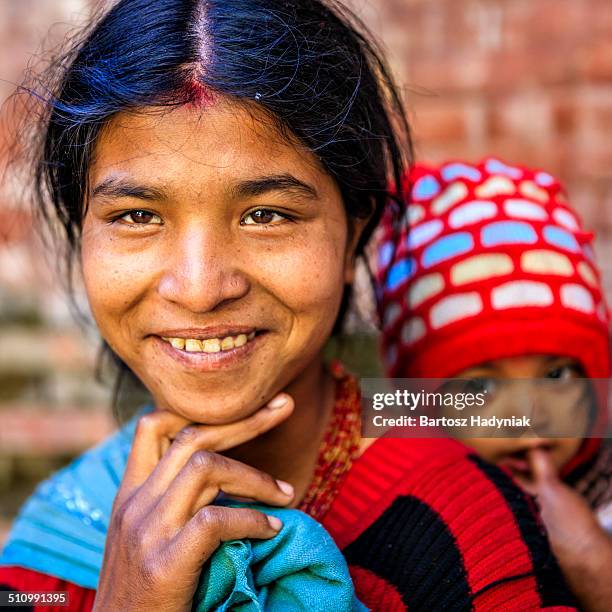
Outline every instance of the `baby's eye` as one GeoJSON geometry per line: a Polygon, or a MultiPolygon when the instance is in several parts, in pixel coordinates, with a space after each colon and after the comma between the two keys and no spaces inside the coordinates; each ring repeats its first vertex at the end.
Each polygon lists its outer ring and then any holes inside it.
{"type": "Polygon", "coordinates": [[[275,211],[268,209],[258,209],[248,214],[242,219],[241,224],[246,225],[253,225],[257,224],[262,225],[267,225],[284,221],[287,217],[275,211]]]}
{"type": "Polygon", "coordinates": [[[568,380],[573,379],[578,377],[578,372],[576,368],[572,366],[568,365],[565,365],[553,368],[546,373],[546,378],[558,380],[568,380]]]}
{"type": "Polygon", "coordinates": [[[473,393],[484,393],[493,394],[497,388],[497,383],[494,378],[482,377],[476,377],[465,381],[464,392],[473,393]]]}
{"type": "Polygon", "coordinates": [[[132,210],[119,217],[119,219],[128,224],[136,225],[137,224],[141,225],[152,224],[162,224],[161,218],[157,215],[151,212],[144,210],[132,210]]]}

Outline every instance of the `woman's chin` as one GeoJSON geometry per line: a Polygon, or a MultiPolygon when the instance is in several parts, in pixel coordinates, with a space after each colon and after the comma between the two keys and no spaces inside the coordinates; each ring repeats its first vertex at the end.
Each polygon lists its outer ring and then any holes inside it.
{"type": "Polygon", "coordinates": [[[158,409],[164,409],[181,416],[195,423],[210,425],[222,425],[232,423],[247,418],[258,410],[260,405],[254,398],[244,397],[236,397],[228,392],[221,393],[217,391],[211,393],[201,392],[195,393],[191,396],[183,394],[179,400],[170,398],[166,395],[155,402],[158,409]]]}

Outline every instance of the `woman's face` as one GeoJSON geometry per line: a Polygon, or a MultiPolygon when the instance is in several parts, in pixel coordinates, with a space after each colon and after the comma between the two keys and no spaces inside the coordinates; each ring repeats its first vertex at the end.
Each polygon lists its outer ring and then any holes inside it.
{"type": "Polygon", "coordinates": [[[225,424],[251,414],[318,360],[336,318],[345,282],[351,280],[353,247],[359,232],[349,239],[348,222],[337,185],[309,151],[287,142],[268,124],[255,121],[256,114],[220,98],[204,110],[182,107],[163,113],[118,114],[99,137],[89,175],[89,206],[83,221],[82,268],[91,308],[104,339],[150,390],[158,407],[168,409],[197,422],[225,424]]]}

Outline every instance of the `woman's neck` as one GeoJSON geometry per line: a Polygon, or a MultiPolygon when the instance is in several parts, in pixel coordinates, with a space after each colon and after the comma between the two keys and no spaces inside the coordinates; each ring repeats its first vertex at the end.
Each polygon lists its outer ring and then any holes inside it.
{"type": "Polygon", "coordinates": [[[297,505],[304,493],[312,477],[315,468],[320,445],[333,410],[335,395],[335,381],[323,362],[322,358],[318,358],[294,381],[284,390],[294,399],[295,407],[291,416],[274,429],[244,444],[229,450],[225,454],[268,473],[273,476],[289,482],[294,486],[296,493],[293,506],[297,505]]]}

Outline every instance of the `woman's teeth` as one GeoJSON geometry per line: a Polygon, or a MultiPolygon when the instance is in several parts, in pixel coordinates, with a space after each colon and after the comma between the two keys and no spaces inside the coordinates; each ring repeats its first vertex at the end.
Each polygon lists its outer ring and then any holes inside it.
{"type": "Polygon", "coordinates": [[[211,338],[203,340],[194,339],[162,337],[163,340],[170,343],[174,348],[191,352],[199,352],[214,353],[238,348],[244,345],[255,337],[254,331],[247,334],[240,334],[236,336],[229,336],[222,338],[211,338]]]}

